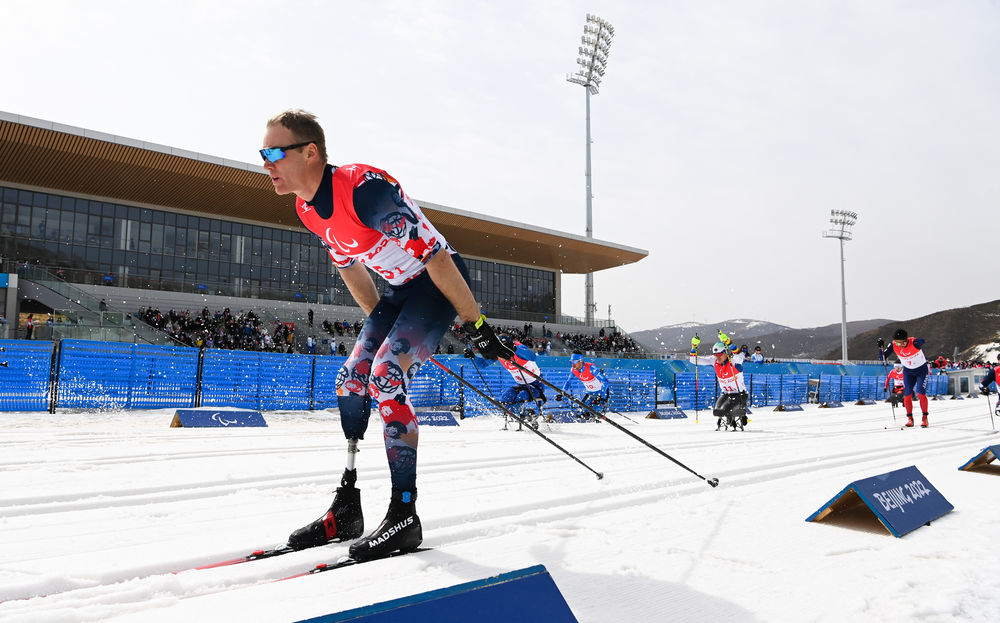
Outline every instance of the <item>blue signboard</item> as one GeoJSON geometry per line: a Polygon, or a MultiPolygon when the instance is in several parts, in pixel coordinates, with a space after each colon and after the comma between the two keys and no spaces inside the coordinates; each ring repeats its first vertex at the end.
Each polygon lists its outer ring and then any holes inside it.
{"type": "Polygon", "coordinates": [[[667,408],[658,408],[651,412],[647,417],[647,419],[685,419],[687,416],[682,409],[675,407],[669,407],[667,408]]]}
{"type": "Polygon", "coordinates": [[[458,426],[458,423],[451,412],[447,411],[416,411],[416,417],[420,426],[426,425],[433,426],[458,426]]]}
{"type": "Polygon", "coordinates": [[[241,410],[186,409],[176,411],[170,427],[266,427],[267,425],[261,413],[257,411],[241,410]]]}
{"type": "Polygon", "coordinates": [[[966,471],[982,467],[999,458],[1000,458],[1000,445],[994,445],[985,448],[958,469],[962,471],[966,471]]]}
{"type": "Polygon", "coordinates": [[[858,498],[871,510],[879,521],[896,537],[900,537],[946,514],[955,508],[927,480],[914,465],[876,476],[854,481],[809,517],[805,521],[821,521],[838,511],[856,507],[858,498]]]}

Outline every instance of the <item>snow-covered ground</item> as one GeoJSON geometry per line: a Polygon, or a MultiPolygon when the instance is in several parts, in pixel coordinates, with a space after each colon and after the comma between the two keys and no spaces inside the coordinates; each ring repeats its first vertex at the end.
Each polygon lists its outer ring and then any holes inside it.
{"type": "MultiPolygon", "coordinates": [[[[344,446],[335,412],[267,412],[268,429],[170,429],[172,410],[121,413],[0,413],[0,605],[1,621],[294,621],[450,586],[544,563],[579,621],[993,621],[1000,616],[1000,466],[970,473],[956,469],[986,446],[999,443],[984,399],[931,402],[931,428],[900,431],[887,404],[781,413],[758,408],[746,432],[716,432],[713,418],[661,421],[612,417],[706,477],[718,477],[716,489],[607,424],[558,424],[541,430],[606,476],[602,481],[531,433],[499,430],[500,420],[483,416],[454,428],[423,427],[421,436],[418,509],[430,551],[281,582],[272,580],[339,558],[347,546],[335,545],[231,567],[171,573],[277,543],[326,509],[344,464],[344,446]],[[803,521],[850,482],[915,464],[956,510],[900,539],[881,528],[849,527],[803,521]]],[[[390,492],[380,433],[362,442],[359,484],[369,529],[382,519],[390,492]]]]}

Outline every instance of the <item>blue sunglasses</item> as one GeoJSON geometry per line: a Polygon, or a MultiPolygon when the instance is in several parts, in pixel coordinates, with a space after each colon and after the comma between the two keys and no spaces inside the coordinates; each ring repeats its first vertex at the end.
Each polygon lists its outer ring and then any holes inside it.
{"type": "Polygon", "coordinates": [[[307,141],[287,146],[266,148],[259,150],[261,157],[266,161],[274,163],[286,157],[286,151],[308,145],[315,141],[307,141]]]}

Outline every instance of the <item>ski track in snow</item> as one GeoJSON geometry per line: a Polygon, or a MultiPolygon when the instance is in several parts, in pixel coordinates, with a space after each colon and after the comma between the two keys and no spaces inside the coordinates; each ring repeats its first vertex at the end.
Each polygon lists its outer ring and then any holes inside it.
{"type": "MultiPolygon", "coordinates": [[[[159,431],[164,412],[82,419],[101,431],[60,431],[72,416],[17,416],[19,425],[3,435],[2,486],[24,479],[41,484],[0,487],[0,524],[6,561],[0,569],[0,620],[98,621],[120,616],[150,617],[185,611],[181,605],[254,590],[269,595],[276,586],[379,576],[482,568],[481,577],[506,570],[503,558],[542,557],[565,594],[577,576],[597,573],[619,596],[638,596],[656,585],[660,600],[697,620],[718,615],[738,620],[789,620],[790,610],[749,599],[748,608],[706,591],[703,568],[724,569],[730,574],[775,577],[782,563],[757,546],[722,551],[713,544],[728,537],[727,524],[742,525],[754,495],[769,501],[808,485],[808,495],[796,491],[791,506],[773,510],[783,527],[765,529],[766,539],[781,539],[782,530],[806,531],[818,539],[837,529],[834,545],[813,553],[849,566],[896,541],[802,520],[852,480],[956,455],[952,469],[998,437],[986,427],[980,401],[934,401],[930,429],[898,430],[904,419],[883,404],[782,413],[756,408],[745,433],[715,431],[712,415],[662,422],[610,416],[703,476],[720,478],[718,490],[606,424],[557,424],[541,430],[607,477],[601,481],[529,432],[499,431],[500,418],[465,420],[460,429],[422,429],[419,508],[428,552],[274,584],[270,581],[337,559],[347,551],[343,543],[229,567],[172,573],[275,545],[293,528],[321,514],[339,481],[344,448],[336,418],[297,418],[280,413],[271,419],[271,428],[249,432],[159,431]],[[691,538],[668,539],[632,562],[621,551],[654,526],[686,530],[691,538]],[[592,541],[593,557],[568,547],[580,540],[592,541]],[[656,559],[675,561],[669,573],[653,570],[656,559]],[[594,526],[625,526],[594,534],[594,526]],[[248,525],[225,530],[243,517],[248,525]],[[167,475],[166,482],[136,484],[167,475]],[[22,421],[33,417],[41,422],[32,427],[22,421]]],[[[369,530],[380,521],[389,487],[379,435],[363,441],[359,481],[369,530]]],[[[906,616],[927,620],[946,619],[964,604],[906,606],[906,616]]],[[[860,617],[886,618],[884,610],[867,598],[831,601],[860,617]]],[[[581,620],[603,620],[602,607],[570,588],[568,598],[581,620]]],[[[653,604],[637,602],[622,620],[659,620],[653,604]]],[[[961,597],[997,610],[998,598],[986,592],[961,597]]],[[[922,554],[937,564],[948,551],[931,550],[922,554]]],[[[800,620],[825,620],[814,612],[800,620]]],[[[779,542],[772,548],[793,557],[779,542]]]]}

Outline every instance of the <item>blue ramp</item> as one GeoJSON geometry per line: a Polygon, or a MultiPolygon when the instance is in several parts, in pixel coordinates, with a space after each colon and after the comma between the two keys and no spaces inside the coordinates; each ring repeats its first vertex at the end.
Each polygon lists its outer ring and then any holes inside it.
{"type": "Polygon", "coordinates": [[[465,623],[472,621],[479,623],[543,622],[548,623],[578,623],[544,565],[530,567],[484,579],[347,611],[308,619],[298,623],[337,623],[344,622],[385,623],[465,623]]]}
{"type": "Polygon", "coordinates": [[[954,507],[929,482],[914,465],[880,475],[855,481],[850,484],[805,520],[818,522],[841,513],[845,514],[866,507],[893,536],[900,537],[950,512],[954,507]]]}
{"type": "Polygon", "coordinates": [[[967,471],[985,466],[1000,457],[1000,445],[994,445],[985,448],[958,469],[963,471],[967,471]]]}

